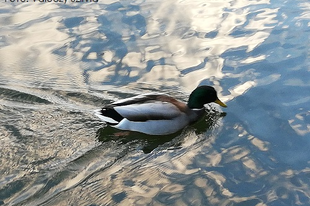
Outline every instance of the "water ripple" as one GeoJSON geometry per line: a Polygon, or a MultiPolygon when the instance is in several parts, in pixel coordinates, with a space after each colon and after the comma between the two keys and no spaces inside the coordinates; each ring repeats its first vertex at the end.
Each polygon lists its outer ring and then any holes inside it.
{"type": "Polygon", "coordinates": [[[303,1],[208,1],[114,1],[73,3],[3,2],[0,11],[0,144],[0,205],[232,205],[309,205],[310,200],[309,181],[309,87],[309,2],[303,1]],[[213,105],[207,108],[209,113],[203,120],[174,136],[156,138],[133,134],[123,137],[108,128],[93,115],[93,110],[112,101],[147,92],[164,92],[186,101],[189,93],[199,84],[213,85],[227,105],[226,115],[213,105]]]}

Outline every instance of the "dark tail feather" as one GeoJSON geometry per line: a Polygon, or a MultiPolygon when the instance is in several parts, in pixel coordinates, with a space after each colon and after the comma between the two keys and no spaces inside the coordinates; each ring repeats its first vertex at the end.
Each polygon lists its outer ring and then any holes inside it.
{"type": "Polygon", "coordinates": [[[97,117],[98,115],[100,119],[101,119],[109,124],[114,125],[118,124],[123,118],[114,108],[103,108],[97,112],[97,117]],[[106,118],[109,118],[115,121],[117,122],[115,122],[108,121],[108,119],[106,118]]]}

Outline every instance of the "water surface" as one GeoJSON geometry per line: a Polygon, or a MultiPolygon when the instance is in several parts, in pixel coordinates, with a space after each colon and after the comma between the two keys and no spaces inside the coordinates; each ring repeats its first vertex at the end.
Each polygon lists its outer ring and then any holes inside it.
{"type": "Polygon", "coordinates": [[[310,205],[310,175],[309,158],[310,137],[309,54],[310,43],[309,36],[310,4],[307,0],[217,1],[172,1],[154,0],[150,1],[130,0],[123,1],[101,0],[97,2],[16,2],[1,2],[0,21],[0,205],[237,205],[257,206],[310,205]],[[192,90],[199,85],[215,86],[220,98],[229,106],[223,110],[215,105],[208,105],[208,114],[199,122],[184,129],[177,134],[157,138],[134,133],[116,137],[116,132],[97,119],[92,111],[110,102],[145,92],[164,92],[185,101],[192,90]]]}

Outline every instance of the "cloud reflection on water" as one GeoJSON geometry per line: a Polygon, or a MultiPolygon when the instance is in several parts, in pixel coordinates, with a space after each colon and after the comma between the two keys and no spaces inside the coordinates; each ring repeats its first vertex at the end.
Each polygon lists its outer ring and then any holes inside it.
{"type": "MultiPolygon", "coordinates": [[[[300,18],[291,18],[283,6],[284,2],[256,1],[186,1],[107,1],[90,4],[25,4],[21,5],[5,4],[3,9],[11,12],[0,13],[0,51],[1,113],[5,118],[0,120],[1,148],[2,173],[7,175],[1,178],[0,201],[20,203],[72,204],[122,204],[143,205],[148,204],[197,205],[262,205],[288,203],[308,204],[310,199],[308,158],[302,153],[307,150],[309,144],[305,138],[309,133],[309,111],[304,106],[309,100],[308,90],[300,90],[300,86],[307,89],[307,69],[297,66],[305,62],[309,54],[301,42],[309,43],[308,35],[293,31],[304,28],[305,21],[309,19],[307,13],[308,4],[304,3],[300,18]],[[220,98],[231,102],[224,126],[220,120],[215,130],[186,134],[180,150],[174,151],[158,149],[146,156],[132,144],[100,144],[94,140],[99,124],[88,112],[106,102],[144,91],[160,91],[175,94],[182,99],[198,84],[213,84],[220,93],[220,98]],[[293,78],[297,69],[304,74],[293,78]],[[291,87],[288,91],[283,85],[291,87]]],[[[299,5],[294,2],[293,10],[299,14],[299,5]]]]}
{"type": "MultiPolygon", "coordinates": [[[[210,84],[219,85],[220,79],[230,78],[231,73],[222,71],[225,56],[232,51],[244,48],[246,52],[250,52],[264,41],[268,37],[272,27],[277,23],[274,19],[278,9],[265,8],[260,5],[269,4],[269,1],[259,2],[251,2],[250,6],[239,1],[232,3],[224,1],[207,3],[199,1],[190,2],[186,1],[179,2],[167,1],[159,2],[155,1],[141,4],[128,4],[117,2],[109,4],[92,4],[93,15],[82,14],[78,9],[74,10],[77,16],[66,14],[62,16],[57,15],[56,4],[35,4],[22,7],[21,12],[14,13],[11,19],[13,24],[18,24],[23,29],[18,32],[11,32],[11,38],[10,44],[2,54],[4,58],[3,68],[9,68],[12,63],[17,64],[15,69],[16,77],[20,80],[29,81],[29,76],[35,75],[37,82],[41,82],[45,79],[46,85],[54,87],[78,87],[83,88],[87,85],[114,84],[126,85],[131,82],[145,82],[170,86],[181,86],[189,92],[201,82],[214,78],[210,84]],[[38,7],[39,10],[55,10],[49,14],[42,12],[31,12],[33,7],[38,7]],[[25,72],[23,66],[18,72],[18,64],[29,65],[29,72],[25,72]],[[67,86],[67,74],[75,81],[67,86]],[[7,55],[19,53],[19,60],[7,55]],[[56,77],[51,80],[48,76],[56,77]]],[[[260,61],[264,56],[249,57],[240,61],[246,63],[260,61]]],[[[9,76],[11,70],[4,70],[2,76],[9,76]]],[[[244,77],[240,85],[249,85],[244,77]]],[[[226,99],[233,99],[234,95],[230,94],[226,99]]],[[[32,86],[36,82],[28,83],[32,86]]]]}

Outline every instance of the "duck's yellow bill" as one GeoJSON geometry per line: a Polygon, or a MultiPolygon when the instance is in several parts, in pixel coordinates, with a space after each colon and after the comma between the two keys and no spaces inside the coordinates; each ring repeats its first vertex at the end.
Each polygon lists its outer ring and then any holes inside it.
{"type": "Polygon", "coordinates": [[[218,99],[217,98],[214,102],[218,104],[223,107],[227,107],[227,105],[218,99]]]}

